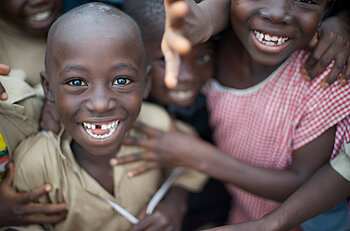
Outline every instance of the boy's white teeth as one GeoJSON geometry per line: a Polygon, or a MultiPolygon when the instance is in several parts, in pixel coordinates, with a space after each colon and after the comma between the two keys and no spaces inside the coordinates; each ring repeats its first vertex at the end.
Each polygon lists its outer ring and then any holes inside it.
{"type": "Polygon", "coordinates": [[[184,91],[179,91],[173,90],[168,93],[172,96],[171,97],[175,98],[179,100],[185,100],[193,96],[194,92],[190,90],[184,91]]]}
{"type": "Polygon", "coordinates": [[[272,35],[265,33],[254,30],[254,33],[257,39],[262,43],[269,46],[275,46],[284,44],[289,38],[288,37],[284,37],[275,35],[272,35]]]}
{"type": "Polygon", "coordinates": [[[119,122],[119,120],[117,120],[109,123],[96,125],[97,124],[88,123],[84,122],[83,125],[84,128],[88,134],[94,138],[99,139],[107,138],[108,137],[112,135],[118,126],[119,122]],[[100,134],[96,134],[91,130],[95,130],[97,126],[99,126],[101,130],[106,130],[106,133],[101,135],[100,134]]]}
{"type": "Polygon", "coordinates": [[[38,22],[46,20],[51,15],[51,11],[49,10],[47,11],[41,12],[36,14],[29,17],[32,21],[38,22]]]}

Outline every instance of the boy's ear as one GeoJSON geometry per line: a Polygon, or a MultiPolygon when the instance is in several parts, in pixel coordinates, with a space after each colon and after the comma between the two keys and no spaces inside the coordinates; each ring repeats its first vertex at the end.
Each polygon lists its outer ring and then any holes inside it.
{"type": "Polygon", "coordinates": [[[44,91],[46,99],[47,100],[53,103],[55,102],[52,91],[51,90],[49,84],[47,73],[45,71],[41,71],[43,72],[40,72],[42,87],[43,86],[44,91]]]}
{"type": "Polygon", "coordinates": [[[146,99],[148,96],[150,92],[152,84],[152,82],[151,69],[152,69],[150,65],[147,65],[145,77],[145,87],[143,97],[143,99],[146,99]]]}

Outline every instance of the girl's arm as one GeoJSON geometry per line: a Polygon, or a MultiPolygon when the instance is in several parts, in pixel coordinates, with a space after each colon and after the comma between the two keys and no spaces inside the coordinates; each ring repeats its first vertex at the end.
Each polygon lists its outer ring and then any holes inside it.
{"type": "Polygon", "coordinates": [[[156,166],[160,167],[181,166],[193,168],[223,181],[233,184],[242,189],[256,195],[277,201],[283,201],[305,182],[316,170],[329,160],[330,154],[332,152],[335,128],[331,128],[320,136],[314,141],[295,151],[292,166],[286,170],[280,170],[254,166],[247,164],[220,151],[217,147],[198,138],[175,131],[164,133],[139,124],[136,128],[148,135],[150,139],[126,139],[125,143],[131,145],[138,145],[148,149],[147,153],[123,157],[111,160],[112,165],[127,163],[140,160],[147,160],[146,165],[141,169],[132,170],[130,175],[137,175],[156,166]]]}
{"type": "Polygon", "coordinates": [[[323,212],[335,206],[347,198],[350,194],[350,182],[348,181],[331,168],[330,164],[326,164],[299,189],[294,193],[278,208],[261,219],[244,223],[237,225],[227,226],[211,229],[211,231],[249,231],[253,230],[266,231],[286,231],[323,212]]]}

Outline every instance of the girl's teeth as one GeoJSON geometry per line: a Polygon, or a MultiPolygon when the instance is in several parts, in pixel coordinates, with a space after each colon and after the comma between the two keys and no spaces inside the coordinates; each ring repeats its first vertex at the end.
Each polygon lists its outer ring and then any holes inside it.
{"type": "Polygon", "coordinates": [[[277,35],[271,36],[272,35],[261,33],[263,32],[254,31],[254,33],[257,39],[262,43],[266,45],[271,46],[281,45],[287,41],[288,39],[288,37],[283,37],[275,36],[277,35]]]}

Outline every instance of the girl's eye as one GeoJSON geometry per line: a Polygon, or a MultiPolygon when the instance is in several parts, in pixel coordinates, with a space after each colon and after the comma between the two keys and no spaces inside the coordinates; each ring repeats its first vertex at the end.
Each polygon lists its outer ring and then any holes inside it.
{"type": "Polygon", "coordinates": [[[211,55],[209,54],[202,54],[198,56],[197,60],[199,63],[203,63],[207,62],[211,60],[211,55]]]}
{"type": "Polygon", "coordinates": [[[113,83],[113,85],[127,85],[131,83],[132,81],[129,79],[125,77],[120,77],[116,79],[113,83]]]}
{"type": "Polygon", "coordinates": [[[80,79],[74,79],[67,82],[68,85],[76,87],[87,86],[87,83],[80,79]]]}

